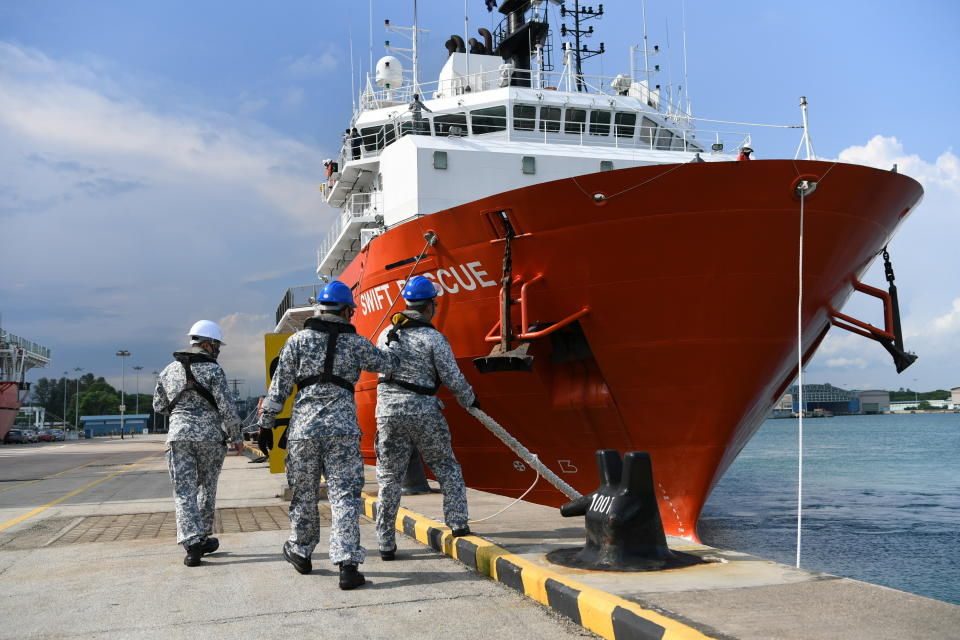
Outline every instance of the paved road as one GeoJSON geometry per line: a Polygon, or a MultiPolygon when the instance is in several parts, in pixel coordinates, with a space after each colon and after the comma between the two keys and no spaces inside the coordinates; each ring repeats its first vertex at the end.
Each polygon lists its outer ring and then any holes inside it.
{"type": "MultiPolygon", "coordinates": [[[[501,585],[477,576],[460,564],[400,535],[398,561],[384,564],[374,552],[362,568],[371,584],[350,593],[337,589],[335,568],[327,562],[325,539],[316,553],[314,574],[302,577],[278,556],[287,532],[277,509],[282,479],[241,457],[227,457],[218,499],[224,530],[221,551],[206,558],[201,568],[183,567],[181,550],[169,536],[172,501],[159,438],[139,438],[135,440],[99,440],[61,443],[44,447],[6,447],[0,450],[0,616],[9,623],[0,626],[0,638],[290,638],[307,634],[320,638],[564,638],[597,637],[501,585]]],[[[365,520],[361,527],[364,546],[376,550],[373,526],[365,520]]]]}

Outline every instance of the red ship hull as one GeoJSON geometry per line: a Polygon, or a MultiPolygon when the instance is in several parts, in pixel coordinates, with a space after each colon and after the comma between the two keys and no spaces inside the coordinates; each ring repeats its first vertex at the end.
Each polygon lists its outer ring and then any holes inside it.
{"type": "MultiPolygon", "coordinates": [[[[445,287],[435,322],[450,341],[461,366],[488,412],[568,483],[585,494],[598,486],[593,453],[601,448],[650,452],[665,532],[696,540],[696,522],[709,492],[756,430],[796,373],[797,288],[800,201],[794,190],[800,175],[820,182],[804,204],[803,352],[808,360],[829,329],[828,305],[839,309],[852,291],[852,279],[864,272],[901,220],[922,197],[921,185],[905,176],[859,166],[821,162],[776,160],[651,166],[599,173],[517,189],[416,219],[371,240],[340,277],[355,289],[360,305],[354,323],[367,336],[386,323],[390,305],[397,311],[398,280],[406,279],[430,229],[440,238],[415,269],[440,281],[445,287]],[[531,342],[533,372],[477,373],[471,359],[488,354],[500,313],[499,290],[505,242],[489,212],[507,210],[518,235],[512,244],[513,274],[522,284],[543,276],[528,287],[528,324],[541,328],[589,308],[576,324],[531,342]]],[[[535,477],[514,455],[442,392],[457,454],[469,487],[517,497],[535,477]]],[[[374,461],[376,379],[366,374],[356,388],[365,458],[374,461]]],[[[542,480],[527,498],[541,504],[560,505],[567,499],[542,480]]],[[[521,332],[520,306],[513,306],[514,331],[521,332]]]]}
{"type": "Polygon", "coordinates": [[[0,381],[0,440],[1,442],[12,426],[16,418],[17,412],[21,405],[19,398],[19,387],[16,382],[0,381]]]}

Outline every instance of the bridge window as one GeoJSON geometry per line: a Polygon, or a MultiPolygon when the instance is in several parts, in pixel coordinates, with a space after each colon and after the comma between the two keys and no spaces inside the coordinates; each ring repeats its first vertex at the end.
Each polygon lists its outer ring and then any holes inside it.
{"type": "Polygon", "coordinates": [[[674,137],[674,133],[667,129],[662,128],[658,134],[656,148],[659,150],[669,150],[672,148],[674,137]]]}
{"type": "Polygon", "coordinates": [[[581,135],[584,131],[586,119],[586,110],[579,109],[567,108],[565,116],[565,122],[564,133],[573,134],[581,135]]]}
{"type": "Polygon", "coordinates": [[[471,119],[471,132],[475,135],[480,135],[490,133],[494,133],[506,130],[506,107],[502,105],[500,106],[492,107],[470,111],[471,119]]]}
{"type": "Polygon", "coordinates": [[[636,122],[636,113],[617,112],[615,116],[615,135],[619,137],[633,138],[634,134],[636,122]]]}
{"type": "Polygon", "coordinates": [[[598,111],[594,110],[590,112],[590,125],[589,132],[591,135],[602,136],[608,136],[610,132],[611,112],[607,111],[598,111]]]}
{"type": "Polygon", "coordinates": [[[514,129],[524,131],[531,131],[535,130],[536,106],[532,105],[516,104],[513,106],[514,129]]]}
{"type": "Polygon", "coordinates": [[[649,118],[643,116],[642,125],[640,129],[639,136],[641,143],[651,148],[656,135],[657,126],[656,122],[649,118]]]}
{"type": "Polygon", "coordinates": [[[543,106],[540,110],[540,123],[539,127],[540,131],[549,132],[559,132],[561,124],[561,107],[553,107],[543,106]]]}
{"type": "Polygon", "coordinates": [[[383,125],[379,126],[364,128],[359,130],[361,137],[364,149],[369,152],[374,152],[383,148],[384,144],[383,125]]]}
{"type": "Polygon", "coordinates": [[[434,116],[433,120],[435,134],[439,136],[456,135],[464,135],[466,131],[467,118],[465,113],[454,113],[452,114],[443,114],[434,116]]]}

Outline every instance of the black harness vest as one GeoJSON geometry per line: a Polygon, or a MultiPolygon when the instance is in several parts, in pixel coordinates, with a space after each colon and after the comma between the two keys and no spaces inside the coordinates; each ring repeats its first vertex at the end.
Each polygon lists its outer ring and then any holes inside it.
{"type": "Polygon", "coordinates": [[[182,365],[185,374],[186,382],[183,388],[170,403],[167,410],[168,413],[172,413],[173,409],[187,391],[194,391],[209,403],[215,410],[220,412],[213,394],[198,381],[192,372],[191,364],[197,362],[216,362],[216,360],[209,356],[201,354],[184,354],[175,354],[175,359],[182,365]]]}
{"type": "MultiPolygon", "coordinates": [[[[394,379],[392,374],[381,377],[378,384],[390,384],[421,395],[430,396],[435,396],[440,386],[439,375],[435,369],[434,374],[435,384],[431,387],[419,385],[402,380],[394,379]]],[[[394,341],[399,341],[399,332],[404,330],[416,328],[425,328],[436,329],[430,322],[403,317],[407,320],[401,324],[394,323],[394,325],[387,335],[387,344],[394,341]]]]}
{"type": "Polygon", "coordinates": [[[355,392],[354,385],[343,377],[337,376],[332,373],[336,351],[336,344],[341,333],[357,333],[354,325],[326,321],[315,318],[309,318],[305,324],[305,328],[316,331],[326,333],[328,337],[325,359],[322,373],[306,377],[296,382],[301,391],[308,386],[315,384],[333,384],[353,393],[355,392]]]}

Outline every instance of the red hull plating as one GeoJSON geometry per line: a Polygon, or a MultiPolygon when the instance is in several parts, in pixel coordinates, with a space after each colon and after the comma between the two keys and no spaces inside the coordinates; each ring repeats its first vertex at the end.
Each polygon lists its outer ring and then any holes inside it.
{"type": "MultiPolygon", "coordinates": [[[[440,237],[416,270],[439,278],[446,287],[437,320],[487,411],[579,492],[590,492],[598,485],[593,453],[602,447],[651,453],[666,533],[696,539],[696,520],[712,487],[757,429],[796,371],[796,304],[800,200],[793,192],[799,174],[821,181],[805,204],[803,347],[809,359],[829,328],[828,304],[839,309],[851,292],[851,279],[864,271],[923,192],[909,177],[859,166],[809,161],[756,161],[650,166],[587,175],[507,192],[411,221],[375,238],[340,276],[360,294],[361,308],[354,320],[360,332],[371,336],[386,314],[412,264],[385,268],[420,253],[428,229],[440,237]],[[488,353],[492,344],[484,340],[499,318],[498,296],[504,245],[486,213],[506,209],[520,237],[513,242],[513,274],[525,283],[541,273],[544,278],[529,288],[529,323],[557,322],[586,306],[591,310],[578,321],[589,350],[568,331],[533,340],[534,372],[478,374],[470,360],[488,353]],[[597,204],[596,192],[608,198],[597,204]]],[[[534,478],[511,452],[443,394],[455,449],[469,487],[518,496],[534,478]]],[[[357,395],[365,456],[373,462],[375,377],[363,377],[357,395]]],[[[556,506],[567,499],[542,480],[528,498],[556,506]]],[[[513,322],[520,331],[519,306],[514,306],[513,322]]]]}
{"type": "Polygon", "coordinates": [[[17,412],[21,405],[19,398],[19,392],[17,383],[0,381],[0,442],[10,429],[14,422],[17,412]]]}

